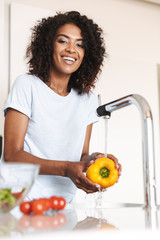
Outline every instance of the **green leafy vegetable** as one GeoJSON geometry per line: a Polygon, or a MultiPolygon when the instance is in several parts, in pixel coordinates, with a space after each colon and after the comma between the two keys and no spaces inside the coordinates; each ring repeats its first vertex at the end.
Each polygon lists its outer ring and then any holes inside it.
{"type": "Polygon", "coordinates": [[[5,189],[0,189],[0,210],[3,210],[4,211],[8,209],[9,207],[9,209],[13,207],[16,203],[17,202],[17,198],[11,193],[11,189],[7,189],[7,188],[5,189]]]}

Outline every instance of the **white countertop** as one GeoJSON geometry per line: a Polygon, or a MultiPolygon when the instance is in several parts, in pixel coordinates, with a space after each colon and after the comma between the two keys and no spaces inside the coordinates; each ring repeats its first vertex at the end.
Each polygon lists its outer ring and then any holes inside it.
{"type": "Polygon", "coordinates": [[[0,237],[16,238],[20,238],[25,236],[25,239],[29,239],[36,238],[40,239],[45,237],[45,239],[51,239],[53,240],[53,236],[57,235],[58,239],[64,239],[66,236],[66,232],[70,239],[79,237],[87,234],[87,236],[92,236],[92,239],[99,238],[98,236],[103,236],[107,234],[107,236],[112,235],[112,239],[121,237],[122,235],[124,240],[129,235],[130,240],[136,234],[138,238],[142,235],[147,239],[152,239],[147,237],[154,235],[154,239],[160,235],[159,227],[160,210],[152,211],[154,210],[149,211],[141,207],[137,206],[126,205],[127,207],[123,204],[109,204],[102,208],[92,208],[92,206],[85,206],[85,204],[74,204],[70,205],[67,205],[63,211],[55,212],[49,212],[44,215],[40,215],[32,216],[24,215],[20,212],[18,206],[14,209],[8,214],[0,214],[0,237]]]}

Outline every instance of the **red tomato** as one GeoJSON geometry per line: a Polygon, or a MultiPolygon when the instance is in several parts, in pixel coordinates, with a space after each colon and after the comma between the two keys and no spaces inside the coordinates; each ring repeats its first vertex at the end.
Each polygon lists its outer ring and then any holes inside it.
{"type": "Polygon", "coordinates": [[[64,208],[66,205],[66,201],[63,197],[59,197],[58,200],[59,204],[58,205],[58,210],[60,210],[64,209],[64,208]]]}
{"type": "Polygon", "coordinates": [[[45,208],[46,211],[50,209],[51,209],[51,200],[48,198],[41,198],[41,200],[45,202],[44,203],[46,210],[45,208]]]}
{"type": "Polygon", "coordinates": [[[50,197],[51,204],[51,208],[55,210],[58,210],[59,204],[59,198],[55,196],[51,196],[53,197],[50,197]]]}
{"type": "Polygon", "coordinates": [[[20,205],[20,211],[25,214],[30,214],[31,212],[31,202],[27,201],[26,202],[22,202],[20,205]]]}
{"type": "Polygon", "coordinates": [[[31,208],[32,212],[36,215],[38,214],[42,214],[46,209],[46,206],[43,200],[41,199],[36,199],[32,201],[31,208]]]}

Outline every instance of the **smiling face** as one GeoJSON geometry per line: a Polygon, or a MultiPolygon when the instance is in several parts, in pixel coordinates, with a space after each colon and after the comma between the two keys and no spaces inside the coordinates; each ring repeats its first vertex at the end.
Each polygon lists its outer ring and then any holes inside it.
{"type": "Polygon", "coordinates": [[[83,43],[83,39],[82,37],[80,28],[75,25],[71,23],[63,25],[59,28],[56,35],[54,39],[53,46],[53,71],[59,74],[71,75],[74,72],[79,68],[82,62],[84,55],[85,52],[83,43]]]}

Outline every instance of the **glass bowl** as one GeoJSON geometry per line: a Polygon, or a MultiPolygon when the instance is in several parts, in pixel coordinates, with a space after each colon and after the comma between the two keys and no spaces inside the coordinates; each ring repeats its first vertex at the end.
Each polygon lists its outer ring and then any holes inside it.
{"type": "Polygon", "coordinates": [[[0,213],[4,213],[8,212],[16,206],[20,204],[24,199],[30,190],[39,172],[40,166],[36,164],[20,163],[1,163],[0,166],[0,213]]]}

